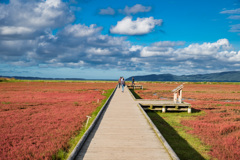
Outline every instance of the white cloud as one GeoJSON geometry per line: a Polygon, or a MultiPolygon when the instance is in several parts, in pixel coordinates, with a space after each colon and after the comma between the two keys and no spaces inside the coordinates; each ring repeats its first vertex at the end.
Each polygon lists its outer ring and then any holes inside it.
{"type": "Polygon", "coordinates": [[[221,39],[216,42],[212,43],[207,43],[199,44],[197,43],[189,45],[189,46],[182,49],[178,49],[174,52],[179,54],[196,55],[200,55],[198,56],[205,55],[214,55],[220,51],[224,50],[228,50],[232,47],[227,39],[221,39]]]}
{"type": "Polygon", "coordinates": [[[122,55],[128,56],[130,43],[126,39],[125,37],[114,37],[107,35],[103,35],[100,33],[103,27],[99,27],[94,24],[87,26],[83,24],[70,24],[74,18],[71,8],[65,3],[60,0],[54,1],[55,0],[39,1],[11,1],[7,4],[0,3],[0,11],[5,14],[0,14],[0,63],[11,64],[17,66],[33,66],[56,67],[91,67],[106,68],[106,66],[110,66],[114,68],[117,60],[123,60],[122,55]],[[57,32],[53,34],[52,30],[57,29],[57,32]]]}
{"type": "MultiPolygon", "coordinates": [[[[228,18],[228,19],[239,20],[240,18],[240,14],[239,16],[240,12],[240,8],[236,8],[238,9],[229,10],[225,10],[219,13],[226,14],[231,14],[228,18]]],[[[229,26],[232,28],[228,31],[233,32],[240,32],[240,24],[237,24],[229,26]]],[[[238,35],[240,35],[239,33],[238,35]]]]}
{"type": "Polygon", "coordinates": [[[220,12],[220,13],[225,14],[240,14],[240,8],[236,8],[238,9],[229,10],[225,10],[220,12]]]}
{"type": "Polygon", "coordinates": [[[158,47],[152,46],[150,47],[144,47],[141,51],[140,53],[141,57],[145,57],[160,56],[171,56],[172,52],[173,54],[174,49],[170,47],[158,47]]]}
{"type": "MultiPolygon", "coordinates": [[[[202,65],[206,63],[213,63],[217,61],[219,61],[220,64],[234,62],[240,62],[240,51],[238,52],[231,50],[233,49],[231,45],[227,39],[221,39],[216,42],[210,43],[206,43],[206,42],[202,44],[195,43],[183,48],[174,48],[179,45],[183,43],[182,41],[181,43],[175,42],[166,42],[168,41],[153,43],[152,45],[144,47],[143,48],[140,53],[140,56],[144,58],[149,58],[153,57],[155,61],[157,59],[158,59],[162,62],[167,63],[173,62],[177,64],[182,61],[187,61],[193,65],[196,66],[202,65]]],[[[207,65],[210,66],[212,65],[207,65]]]]}
{"type": "Polygon", "coordinates": [[[87,53],[93,54],[92,53],[96,55],[109,55],[111,53],[108,49],[104,48],[106,49],[98,48],[89,48],[88,50],[87,48],[87,53]]]}
{"type": "Polygon", "coordinates": [[[73,68],[77,68],[82,67],[85,65],[85,62],[80,60],[81,61],[79,61],[76,63],[71,62],[66,64],[66,66],[73,68]]]}
{"type": "Polygon", "coordinates": [[[15,38],[19,39],[19,34],[21,38],[25,37],[26,38],[35,38],[43,34],[48,30],[52,29],[56,27],[61,27],[74,20],[74,16],[71,12],[68,6],[60,0],[33,1],[20,1],[16,0],[14,1],[10,1],[9,4],[4,4],[0,3],[0,9],[1,13],[0,19],[1,29],[0,36],[12,35],[11,39],[15,38]],[[31,36],[28,35],[31,34],[31,36]]]}
{"type": "Polygon", "coordinates": [[[132,52],[140,51],[143,47],[139,45],[132,45],[130,49],[128,49],[132,52]]]}
{"type": "Polygon", "coordinates": [[[168,57],[173,55],[175,50],[174,48],[178,46],[181,46],[185,44],[185,42],[180,41],[176,42],[172,41],[159,41],[161,42],[156,42],[152,44],[149,46],[143,48],[140,53],[141,57],[146,57],[159,56],[163,56],[168,57]]]}
{"type": "MultiPolygon", "coordinates": [[[[235,70],[239,69],[240,59],[240,51],[235,51],[227,39],[221,39],[215,42],[196,43],[185,46],[185,42],[162,41],[153,43],[149,46],[139,45],[133,45],[124,37],[104,35],[101,34],[102,28],[93,24],[92,25],[78,24],[71,24],[74,18],[71,8],[65,3],[59,0],[55,1],[26,1],[14,0],[7,4],[0,3],[0,35],[0,64],[12,64],[15,69],[16,66],[47,67],[60,67],[81,68],[116,69],[137,71],[141,70],[153,72],[154,71],[158,72],[164,70],[165,73],[169,72],[171,73],[178,72],[178,74],[186,74],[199,72],[230,70],[235,70]],[[52,34],[53,29],[57,32],[52,34]]],[[[110,29],[112,33],[131,35],[142,35],[153,31],[156,26],[162,25],[162,20],[151,17],[147,18],[138,18],[132,21],[132,17],[126,17],[110,29]]],[[[130,14],[138,13],[141,11],[133,7],[127,12],[130,14]]],[[[239,25],[233,25],[232,30],[239,31],[239,25]]]]}
{"type": "Polygon", "coordinates": [[[185,42],[181,41],[176,42],[172,41],[159,41],[161,42],[157,42],[153,43],[153,46],[166,47],[168,47],[181,46],[185,44],[185,42]]]}
{"type": "Polygon", "coordinates": [[[119,10],[120,13],[123,13],[128,15],[140,13],[138,12],[148,12],[153,8],[149,6],[144,6],[140,4],[137,4],[132,7],[128,7],[127,5],[124,9],[125,10],[119,10]]]}
{"type": "Polygon", "coordinates": [[[85,37],[90,36],[96,34],[103,29],[101,28],[103,27],[96,27],[96,25],[94,24],[90,25],[90,27],[86,26],[87,25],[76,24],[74,25],[69,25],[64,28],[63,33],[63,34],[68,35],[70,35],[74,37],[85,37]]]}
{"type": "Polygon", "coordinates": [[[115,14],[115,10],[110,7],[109,7],[105,9],[100,9],[100,10],[99,14],[102,15],[114,15],[115,14]]]}
{"type": "Polygon", "coordinates": [[[176,47],[179,45],[183,44],[183,42],[179,43],[180,42],[170,42],[166,41],[153,43],[149,46],[144,46],[140,52],[140,57],[134,57],[130,60],[135,64],[141,64],[141,68],[144,68],[145,71],[162,73],[183,74],[190,74],[215,72],[222,71],[235,70],[239,70],[240,56],[240,51],[234,51],[230,43],[227,39],[221,39],[213,43],[207,42],[201,44],[197,43],[191,44],[185,47],[176,47]]]}
{"type": "Polygon", "coordinates": [[[35,30],[32,28],[23,27],[7,26],[2,26],[4,27],[0,27],[0,35],[19,35],[30,34],[34,32],[35,30]]]}
{"type": "Polygon", "coordinates": [[[227,53],[232,55],[233,56],[229,57],[229,61],[236,62],[240,62],[240,51],[237,52],[233,51],[231,52],[233,53],[227,53]]]}
{"type": "Polygon", "coordinates": [[[231,32],[240,32],[240,24],[235,24],[237,25],[231,25],[230,33],[231,32]]]}
{"type": "Polygon", "coordinates": [[[240,19],[240,15],[232,15],[227,18],[230,19],[239,20],[240,19]]]}
{"type": "Polygon", "coordinates": [[[130,59],[131,61],[136,63],[140,62],[140,58],[138,58],[134,57],[130,59]]]}
{"type": "Polygon", "coordinates": [[[126,17],[120,21],[118,21],[116,26],[112,26],[110,30],[110,32],[115,34],[132,35],[142,35],[146,34],[150,32],[154,29],[156,25],[160,26],[162,24],[162,20],[160,19],[154,19],[153,17],[145,18],[137,18],[137,20],[135,21],[132,20],[132,17],[128,17],[128,16],[126,17]]]}
{"type": "Polygon", "coordinates": [[[46,4],[50,7],[55,7],[56,8],[60,6],[61,4],[61,0],[46,0],[46,4]]]}

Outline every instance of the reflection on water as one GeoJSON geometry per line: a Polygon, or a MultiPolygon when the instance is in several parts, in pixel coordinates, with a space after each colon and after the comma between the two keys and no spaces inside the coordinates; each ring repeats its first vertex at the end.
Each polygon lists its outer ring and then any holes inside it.
{"type": "Polygon", "coordinates": [[[181,100],[186,100],[193,101],[197,101],[194,99],[188,98],[184,99],[184,98],[181,100]]]}

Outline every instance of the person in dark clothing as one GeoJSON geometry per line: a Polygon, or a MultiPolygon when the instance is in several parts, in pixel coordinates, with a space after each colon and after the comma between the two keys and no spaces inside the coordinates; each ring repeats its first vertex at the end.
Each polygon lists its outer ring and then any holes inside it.
{"type": "Polygon", "coordinates": [[[132,85],[135,85],[134,81],[135,82],[134,77],[133,76],[132,79],[132,85]]]}
{"type": "Polygon", "coordinates": [[[119,87],[119,89],[121,85],[121,81],[122,77],[120,77],[118,81],[119,87]]]}

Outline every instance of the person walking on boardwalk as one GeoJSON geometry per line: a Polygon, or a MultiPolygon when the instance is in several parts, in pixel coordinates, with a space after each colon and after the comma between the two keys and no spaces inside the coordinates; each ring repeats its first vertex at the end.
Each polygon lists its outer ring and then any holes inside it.
{"type": "Polygon", "coordinates": [[[122,77],[120,77],[118,81],[119,88],[120,88],[121,82],[122,77]]]}
{"type": "Polygon", "coordinates": [[[135,85],[134,81],[135,81],[133,76],[132,79],[132,86],[135,85]]]}
{"type": "Polygon", "coordinates": [[[122,88],[122,92],[124,92],[125,82],[124,78],[122,76],[121,82],[122,88]]]}

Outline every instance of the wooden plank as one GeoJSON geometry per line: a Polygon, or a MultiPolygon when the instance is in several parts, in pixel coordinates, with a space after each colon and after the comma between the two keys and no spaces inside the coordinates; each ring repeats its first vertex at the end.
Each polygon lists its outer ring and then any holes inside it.
{"type": "Polygon", "coordinates": [[[129,85],[126,87],[135,89],[136,87],[142,89],[143,89],[143,86],[141,85],[129,85]]]}
{"type": "Polygon", "coordinates": [[[111,159],[136,159],[140,160],[151,159],[164,159],[168,160],[173,159],[168,152],[151,127],[140,110],[137,106],[138,102],[133,100],[130,95],[130,91],[121,92],[121,89],[118,88],[107,109],[102,118],[101,122],[97,125],[95,131],[88,137],[90,137],[80,152],[76,159],[97,159],[102,160],[111,159]]]}
{"type": "Polygon", "coordinates": [[[174,92],[174,93],[180,91],[178,90],[184,89],[182,88],[185,86],[181,85],[176,88],[171,91],[174,92]]]}

